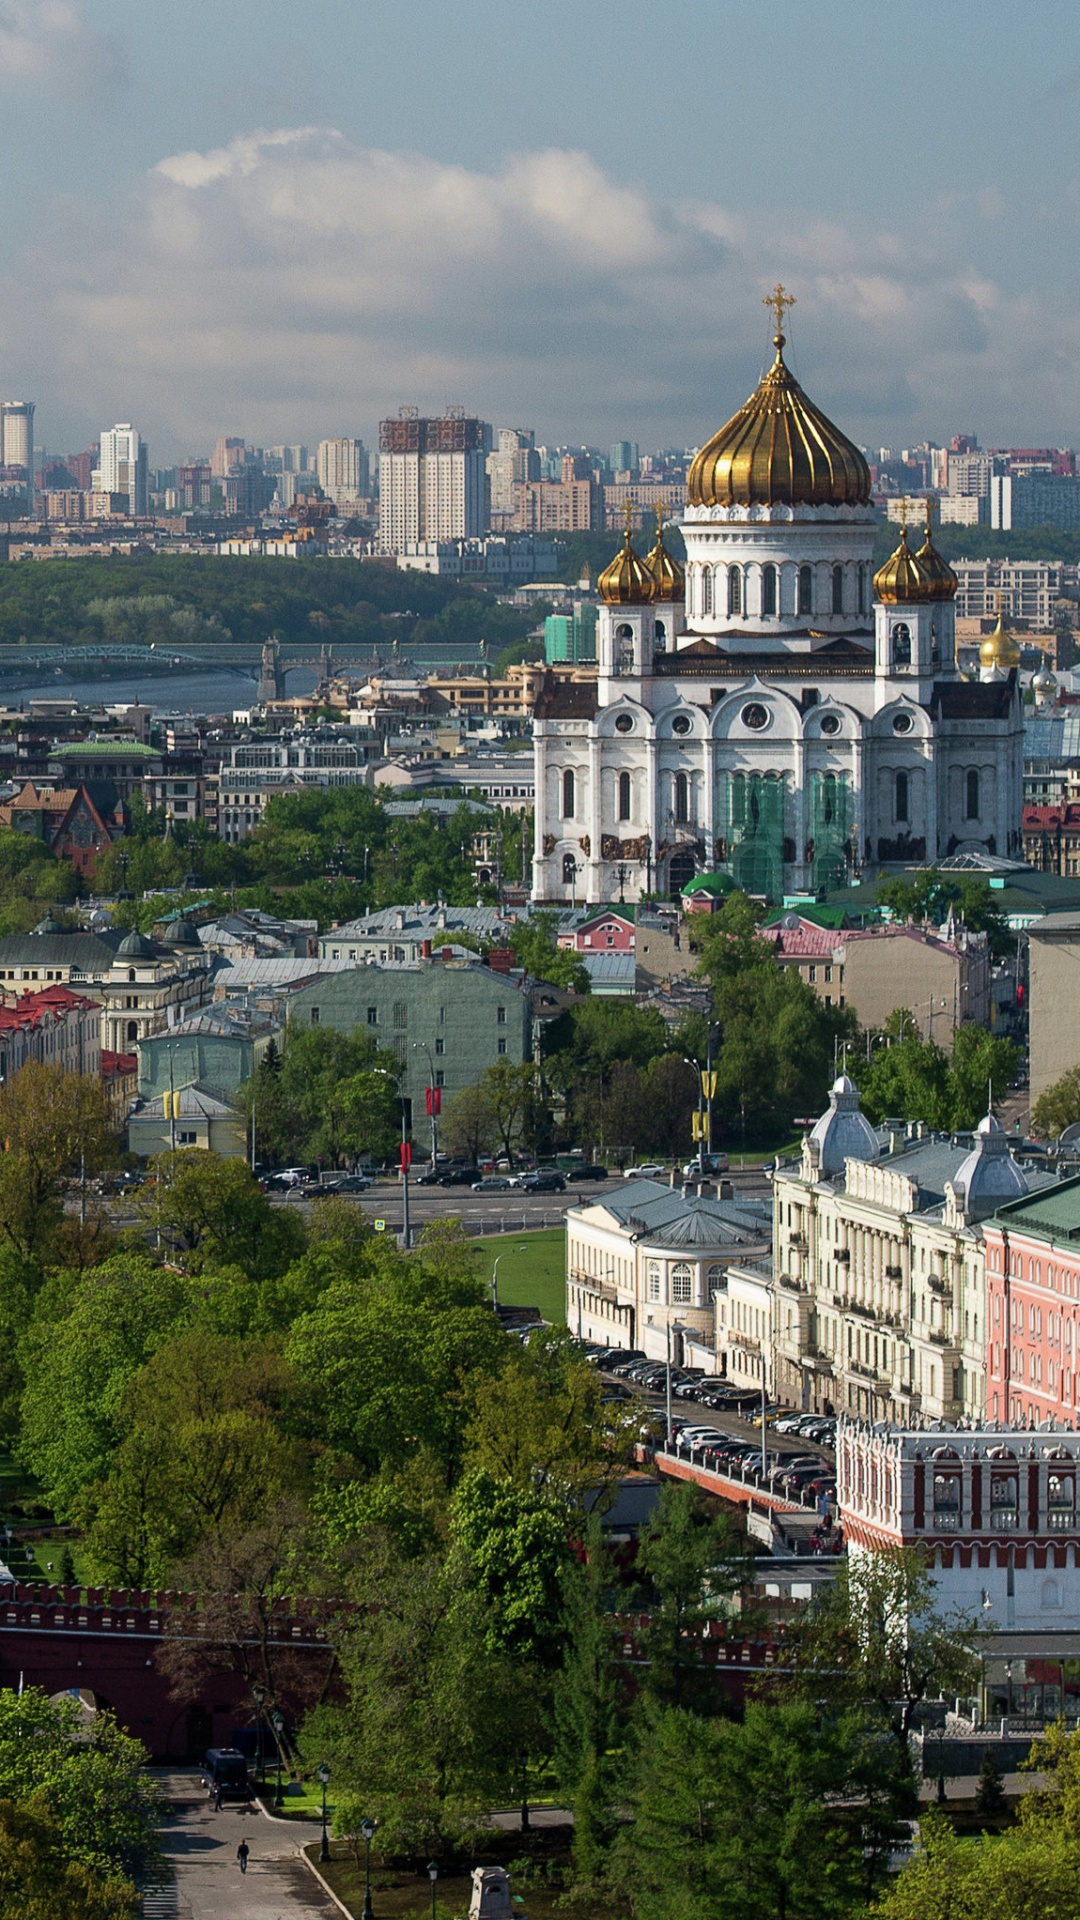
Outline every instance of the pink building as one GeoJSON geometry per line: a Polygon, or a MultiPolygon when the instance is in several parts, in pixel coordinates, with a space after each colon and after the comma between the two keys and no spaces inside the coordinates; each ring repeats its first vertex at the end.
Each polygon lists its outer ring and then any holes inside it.
{"type": "Polygon", "coordinates": [[[572,930],[559,934],[557,943],[562,948],[571,948],[583,953],[610,952],[633,952],[635,945],[635,929],[634,922],[614,911],[606,911],[584,921],[572,930]]]}
{"type": "Polygon", "coordinates": [[[1050,1418],[1076,1425],[1080,1416],[1080,1178],[1047,1187],[1001,1207],[983,1226],[986,1254],[987,1320],[987,1414],[992,1418],[1038,1424],[1050,1418]]]}

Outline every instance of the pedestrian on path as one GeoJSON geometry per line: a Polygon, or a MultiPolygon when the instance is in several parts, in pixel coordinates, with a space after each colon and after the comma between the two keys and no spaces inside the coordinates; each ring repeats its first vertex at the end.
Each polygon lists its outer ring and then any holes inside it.
{"type": "Polygon", "coordinates": [[[249,1854],[250,1850],[246,1838],[243,1838],[240,1843],[237,1849],[237,1858],[239,1862],[241,1873],[246,1875],[249,1854]]]}

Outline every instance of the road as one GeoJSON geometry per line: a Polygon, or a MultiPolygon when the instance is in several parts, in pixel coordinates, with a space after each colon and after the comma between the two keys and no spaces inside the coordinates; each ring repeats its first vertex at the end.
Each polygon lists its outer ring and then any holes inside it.
{"type": "Polygon", "coordinates": [[[228,1805],[216,1814],[200,1786],[197,1770],[159,1774],[158,1778],[171,1808],[162,1835],[163,1850],[173,1872],[173,1884],[145,1896],[145,1920],[327,1920],[341,1913],[299,1858],[300,1846],[319,1836],[318,1824],[307,1821],[277,1821],[251,1809],[228,1805]],[[247,1838],[250,1852],[247,1874],[241,1874],[235,1852],[242,1836],[247,1838]]]}

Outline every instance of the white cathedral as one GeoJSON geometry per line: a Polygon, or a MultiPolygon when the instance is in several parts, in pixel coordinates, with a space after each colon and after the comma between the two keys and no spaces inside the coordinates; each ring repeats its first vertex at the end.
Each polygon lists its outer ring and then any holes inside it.
{"type": "Polygon", "coordinates": [[[955,575],[933,547],[930,522],[916,551],[903,528],[897,550],[871,580],[870,565],[877,515],[870,501],[870,473],[861,452],[810,401],[783,362],[783,289],[776,290],[776,361],[746,404],[696,455],[688,475],[684,572],[664,548],[662,524],[647,559],[640,558],[627,531],[622,549],[601,576],[597,683],[546,680],[535,717],[536,825],[532,897],[548,903],[634,901],[644,894],[676,895],[697,872],[726,871],[740,888],[773,900],[968,850],[1020,856],[1023,727],[1017,646],[1002,624],[982,642],[977,683],[958,671],[955,642],[955,575]]]}

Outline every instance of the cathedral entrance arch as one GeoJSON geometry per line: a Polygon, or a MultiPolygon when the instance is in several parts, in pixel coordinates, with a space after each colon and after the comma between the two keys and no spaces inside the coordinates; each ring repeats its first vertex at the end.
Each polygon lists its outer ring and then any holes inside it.
{"type": "Polygon", "coordinates": [[[668,865],[669,897],[675,900],[679,898],[686,885],[694,878],[696,870],[696,859],[692,849],[687,848],[678,850],[670,856],[668,865]]]}

